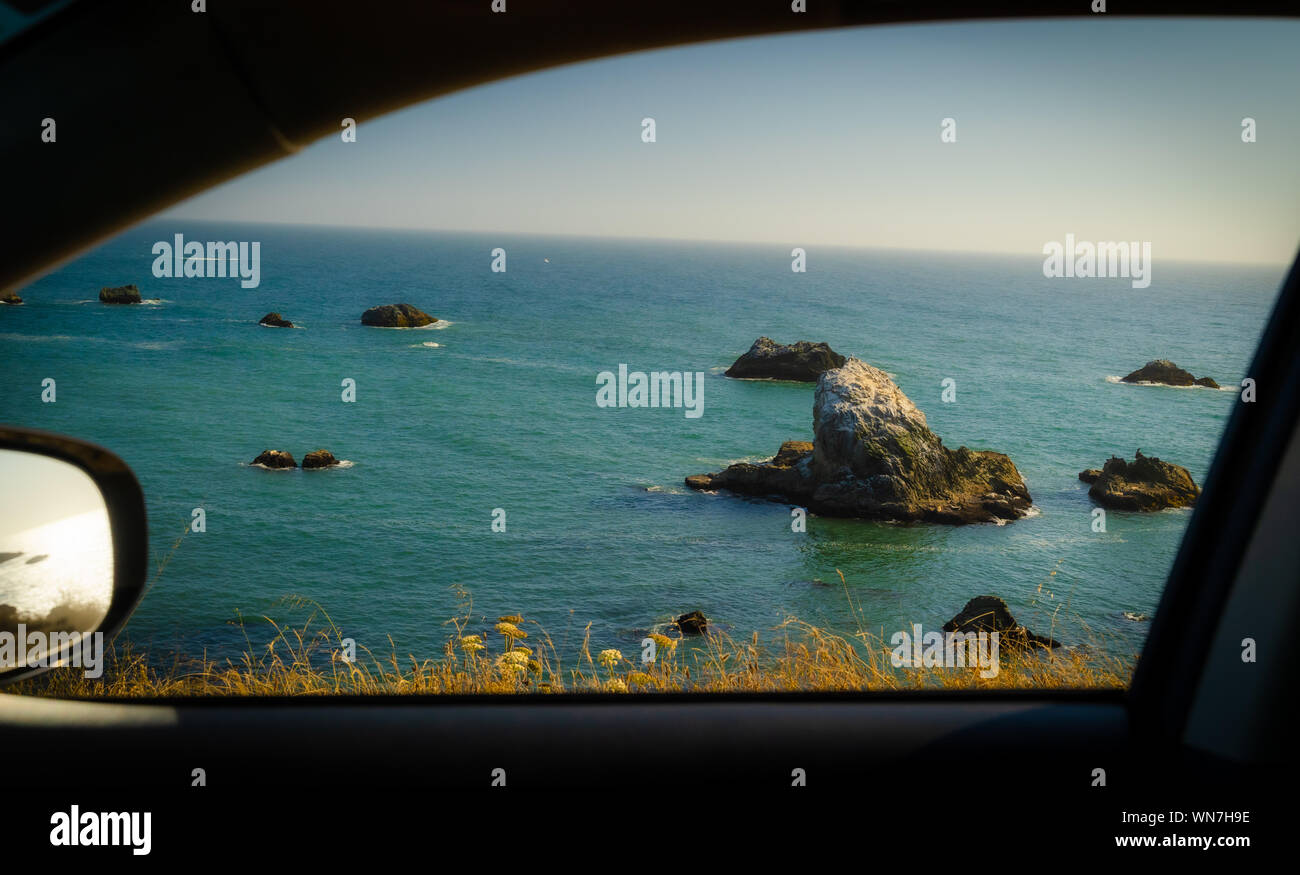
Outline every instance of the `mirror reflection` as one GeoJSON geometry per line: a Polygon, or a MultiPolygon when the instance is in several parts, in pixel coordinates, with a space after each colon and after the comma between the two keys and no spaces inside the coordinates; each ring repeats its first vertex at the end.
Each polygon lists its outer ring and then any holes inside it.
{"type": "Polygon", "coordinates": [[[113,591],[114,559],[110,522],[104,497],[88,474],[72,464],[45,456],[0,448],[0,483],[4,484],[5,501],[0,505],[0,673],[29,664],[45,655],[51,635],[94,632],[106,617],[113,591]]]}

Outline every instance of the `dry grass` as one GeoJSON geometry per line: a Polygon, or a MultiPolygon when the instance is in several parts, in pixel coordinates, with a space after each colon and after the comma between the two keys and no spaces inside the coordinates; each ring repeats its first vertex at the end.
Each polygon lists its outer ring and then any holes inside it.
{"type": "Polygon", "coordinates": [[[775,628],[772,644],[760,646],[758,633],[740,641],[718,631],[695,638],[658,635],[654,664],[641,664],[639,651],[628,656],[614,649],[591,654],[589,624],[572,665],[566,667],[551,637],[537,623],[518,616],[499,618],[491,635],[468,634],[473,605],[464,590],[461,614],[447,622],[451,631],[437,658],[399,657],[395,645],[382,657],[360,647],[351,661],[344,659],[347,638],[323,609],[311,600],[295,599],[291,603],[312,613],[301,628],[289,628],[264,617],[273,634],[268,644],[254,647],[240,618],[248,648],[238,660],[178,659],[163,669],[122,641],[106,650],[103,677],[89,681],[79,670],[57,669],[9,688],[13,692],[72,698],[148,698],[166,696],[296,696],[426,694],[500,694],[580,692],[632,693],[685,692],[885,691],[924,689],[1114,689],[1128,686],[1136,660],[1109,656],[1096,640],[1085,646],[1017,653],[1002,650],[998,675],[985,679],[978,668],[895,668],[884,635],[869,633],[846,585],[845,590],[858,630],[843,636],[792,618],[775,628]]]}

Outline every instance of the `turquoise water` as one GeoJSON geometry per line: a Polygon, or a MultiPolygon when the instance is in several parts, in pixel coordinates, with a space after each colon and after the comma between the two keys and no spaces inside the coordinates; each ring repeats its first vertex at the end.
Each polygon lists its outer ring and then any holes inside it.
{"type": "Polygon", "coordinates": [[[1107,381],[1161,356],[1230,387],[1242,379],[1284,271],[1155,262],[1150,289],[1134,290],[1127,280],[1044,279],[1041,258],[811,248],[808,274],[792,274],[788,247],[205,224],[171,221],[136,228],[22,290],[23,307],[0,307],[1,420],[86,437],[117,452],[135,469],[147,497],[154,560],[167,554],[199,505],[206,510],[207,532],[188,534],[129,624],[130,638],[156,653],[228,654],[245,646],[235,615],[293,618],[277,601],[290,594],[318,600],[347,634],[374,650],[436,655],[460,603],[454,585],[471,591],[477,630],[512,612],[540,621],[567,656],[590,621],[593,643],[635,653],[642,631],[696,608],[739,636],[767,632],[790,615],[847,633],[857,627],[834,569],[842,570],[868,628],[888,634],[916,623],[937,628],[976,594],[999,594],[1031,629],[1050,630],[1071,644],[1097,630],[1116,651],[1134,651],[1149,625],[1122,615],[1152,613],[1190,514],[1183,510],[1144,515],[1109,513],[1106,533],[1092,532],[1091,503],[1076,473],[1137,449],[1185,466],[1201,483],[1235,398],[1233,391],[1131,386],[1107,381]],[[905,526],[811,517],[806,533],[792,533],[788,506],[687,491],[682,477],[773,454],[784,439],[811,439],[812,386],[728,380],[722,371],[762,333],[783,341],[820,340],[890,372],[948,445],[1005,451],[1025,476],[1038,513],[1007,526],[905,526]],[[150,247],[176,233],[192,240],[261,241],[261,285],[247,290],[231,279],[154,279],[150,247]],[[629,368],[704,373],[704,415],[691,420],[679,409],[598,409],[596,373],[629,368]],[[452,324],[437,330],[383,330],[359,325],[364,308],[406,301],[452,324]],[[323,472],[270,472],[247,465],[264,448],[302,454],[322,446],[353,465],[323,472]],[[100,287],[132,282],[159,304],[111,308],[94,302],[100,287]],[[289,331],[255,325],[271,309],[302,326],[289,331]],[[490,272],[491,249],[508,249],[508,272],[490,272]],[[41,403],[41,380],[57,379],[57,402],[41,403]],[[957,402],[941,403],[941,380],[956,380],[957,402]],[[341,402],[343,379],[356,380],[356,403],[341,402]],[[506,510],[507,531],[492,532],[492,509],[506,510]]]}

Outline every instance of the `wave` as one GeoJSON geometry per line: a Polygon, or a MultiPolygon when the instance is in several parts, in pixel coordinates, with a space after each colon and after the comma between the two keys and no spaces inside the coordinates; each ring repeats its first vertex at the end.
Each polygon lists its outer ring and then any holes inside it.
{"type": "Polygon", "coordinates": [[[427,325],[410,327],[404,326],[364,326],[370,328],[377,328],[385,330],[442,330],[456,323],[446,320],[440,320],[427,325]]]}
{"type": "Polygon", "coordinates": [[[672,487],[657,485],[643,486],[644,491],[648,493],[652,493],[678,495],[688,494],[695,490],[689,490],[684,487],[672,487]]]}
{"type": "MultiPolygon", "coordinates": [[[[172,300],[159,298],[144,298],[135,306],[142,305],[147,305],[156,306],[166,304],[175,303],[172,300]]],[[[72,303],[77,305],[86,304],[98,304],[102,302],[98,298],[94,299],[86,299],[73,301],[72,303]]],[[[131,305],[113,305],[116,306],[133,306],[131,305]]]]}
{"type": "Polygon", "coordinates": [[[431,341],[428,341],[417,344],[412,344],[409,348],[440,348],[441,344],[431,341]]]}
{"type": "Polygon", "coordinates": [[[12,333],[0,333],[0,340],[15,342],[29,341],[38,342],[64,341],[83,340],[92,340],[89,338],[84,338],[67,335],[31,335],[12,333]]]}
{"type": "Polygon", "coordinates": [[[776,456],[774,452],[753,455],[739,458],[713,458],[698,457],[693,460],[695,464],[703,466],[720,466],[724,468],[734,464],[757,464],[771,461],[776,456]]]}
{"type": "Polygon", "coordinates": [[[113,347],[122,347],[146,350],[160,350],[182,348],[190,342],[182,339],[163,341],[127,341],[104,337],[78,336],[56,334],[50,335],[33,335],[14,333],[0,333],[0,341],[13,342],[76,342],[82,344],[101,344],[113,347]]]}

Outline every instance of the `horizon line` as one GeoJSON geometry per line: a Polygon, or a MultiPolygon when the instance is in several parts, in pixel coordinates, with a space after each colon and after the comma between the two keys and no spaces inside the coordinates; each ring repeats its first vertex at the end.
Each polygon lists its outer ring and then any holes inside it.
{"type": "MultiPolygon", "coordinates": [[[[462,229],[421,226],[359,225],[325,222],[216,218],[206,218],[180,215],[174,216],[155,215],[140,224],[164,221],[182,221],[331,229],[406,232],[411,233],[479,234],[486,235],[495,234],[540,237],[556,237],[580,239],[696,243],[759,246],[817,246],[830,249],[914,253],[920,254],[1012,256],[1041,258],[1043,253],[1029,253],[1022,250],[953,249],[835,243],[793,243],[770,240],[741,240],[726,238],[707,238],[539,231],[462,229]]],[[[1300,258],[1300,246],[1296,256],[1289,261],[1241,261],[1171,258],[1172,263],[1252,267],[1288,268],[1300,258]]]]}

